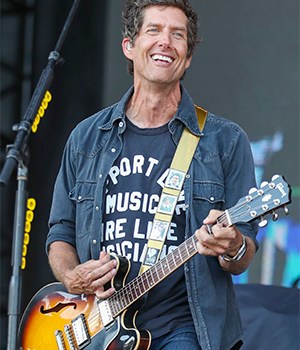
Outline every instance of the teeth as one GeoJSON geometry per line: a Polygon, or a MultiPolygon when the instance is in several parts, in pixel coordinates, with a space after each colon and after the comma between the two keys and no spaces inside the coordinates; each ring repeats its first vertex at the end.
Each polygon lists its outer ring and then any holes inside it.
{"type": "Polygon", "coordinates": [[[169,57],[157,54],[156,54],[151,57],[155,60],[160,60],[165,61],[171,63],[174,61],[169,57]]]}

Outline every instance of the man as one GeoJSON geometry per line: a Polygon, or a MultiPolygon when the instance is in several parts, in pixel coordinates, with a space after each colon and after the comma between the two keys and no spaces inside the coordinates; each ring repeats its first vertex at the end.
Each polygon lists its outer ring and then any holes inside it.
{"type": "MultiPolygon", "coordinates": [[[[123,15],[124,26],[122,48],[129,63],[129,71],[133,73],[134,85],[117,104],[101,111],[80,123],[72,133],[67,143],[56,183],[49,222],[50,226],[47,243],[50,264],[56,278],[64,284],[69,292],[76,294],[94,294],[102,300],[115,294],[115,287],[104,288],[116,275],[117,260],[110,258],[109,252],[124,255],[132,262],[127,282],[138,275],[164,182],[183,129],[187,127],[193,135],[201,135],[193,102],[181,83],[181,79],[190,65],[197,37],[197,16],[188,0],[128,0],[123,15]]],[[[239,349],[242,343],[242,329],[230,274],[239,274],[247,268],[257,248],[256,235],[256,225],[248,223],[227,226],[216,222],[222,211],[231,207],[255,185],[254,168],[248,138],[238,125],[209,113],[203,132],[184,182],[162,252],[164,256],[193,234],[197,237],[197,254],[151,290],[136,317],[137,328],[148,329],[152,335],[151,350],[239,349]]]]}

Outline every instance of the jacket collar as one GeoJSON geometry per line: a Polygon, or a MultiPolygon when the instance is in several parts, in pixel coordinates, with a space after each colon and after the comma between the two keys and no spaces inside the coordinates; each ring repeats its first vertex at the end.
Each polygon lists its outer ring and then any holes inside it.
{"type": "MultiPolygon", "coordinates": [[[[193,134],[198,135],[202,135],[199,128],[197,118],[193,101],[191,97],[186,90],[182,84],[181,86],[181,94],[182,92],[181,100],[179,104],[178,109],[176,113],[170,123],[172,123],[177,120],[184,124],[193,134]]],[[[112,107],[112,112],[111,117],[107,123],[103,125],[101,129],[108,130],[112,128],[114,123],[119,120],[125,120],[125,111],[127,103],[133,93],[134,87],[132,86],[123,96],[119,102],[112,107]]]]}

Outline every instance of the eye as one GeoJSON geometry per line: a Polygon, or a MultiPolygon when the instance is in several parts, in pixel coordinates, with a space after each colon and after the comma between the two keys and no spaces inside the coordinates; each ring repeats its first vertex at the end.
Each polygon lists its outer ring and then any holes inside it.
{"type": "Polygon", "coordinates": [[[181,32],[173,32],[173,36],[176,38],[181,39],[185,39],[185,37],[183,33],[181,32]]]}
{"type": "Polygon", "coordinates": [[[149,28],[147,31],[147,33],[151,34],[155,34],[159,32],[158,28],[149,28]]]}

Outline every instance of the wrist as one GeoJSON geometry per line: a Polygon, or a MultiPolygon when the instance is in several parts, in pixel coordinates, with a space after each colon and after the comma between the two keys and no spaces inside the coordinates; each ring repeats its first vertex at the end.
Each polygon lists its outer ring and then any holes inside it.
{"type": "Polygon", "coordinates": [[[228,262],[236,262],[240,260],[245,254],[247,250],[247,243],[246,238],[243,234],[243,239],[242,244],[237,253],[233,256],[231,256],[227,254],[221,255],[222,259],[228,262]]]}

